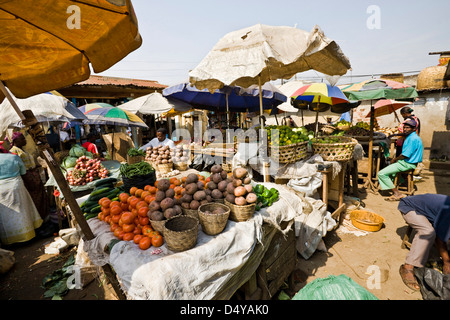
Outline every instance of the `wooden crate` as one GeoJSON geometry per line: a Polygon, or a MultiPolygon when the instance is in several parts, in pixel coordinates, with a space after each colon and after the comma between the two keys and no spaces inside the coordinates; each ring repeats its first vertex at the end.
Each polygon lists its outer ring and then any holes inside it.
{"type": "Polygon", "coordinates": [[[262,290],[261,300],[271,299],[280,288],[283,282],[287,280],[289,276],[295,268],[296,262],[295,232],[292,228],[285,237],[280,231],[276,233],[267,250],[256,272],[258,287],[262,290]]]}

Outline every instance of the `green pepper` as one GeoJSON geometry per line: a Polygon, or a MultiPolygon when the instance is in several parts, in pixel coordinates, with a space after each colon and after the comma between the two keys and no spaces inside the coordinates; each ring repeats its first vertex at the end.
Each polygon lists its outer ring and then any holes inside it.
{"type": "Polygon", "coordinates": [[[270,195],[270,190],[266,188],[265,188],[262,194],[262,197],[266,199],[270,198],[271,194],[270,195]]]}
{"type": "Polygon", "coordinates": [[[270,206],[275,202],[278,200],[278,193],[277,195],[276,193],[272,195],[268,200],[268,206],[270,206]]]}
{"type": "Polygon", "coordinates": [[[256,194],[261,194],[263,191],[263,186],[259,184],[258,184],[253,188],[255,189],[253,189],[256,194]]]}
{"type": "Polygon", "coordinates": [[[276,193],[278,196],[279,192],[277,189],[273,188],[270,189],[271,194],[272,194],[276,193]]]}
{"type": "Polygon", "coordinates": [[[268,199],[263,199],[261,203],[261,207],[267,207],[268,205],[268,199]]]}

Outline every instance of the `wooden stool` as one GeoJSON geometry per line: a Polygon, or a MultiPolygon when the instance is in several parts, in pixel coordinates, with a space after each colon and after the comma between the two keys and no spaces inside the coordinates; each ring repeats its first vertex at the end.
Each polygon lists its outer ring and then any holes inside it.
{"type": "Polygon", "coordinates": [[[401,248],[403,249],[407,248],[410,249],[411,245],[411,240],[412,236],[413,228],[408,225],[408,226],[402,241],[401,248]]]}
{"type": "Polygon", "coordinates": [[[394,180],[394,185],[398,188],[399,192],[400,190],[404,193],[408,195],[413,195],[415,191],[414,186],[414,169],[406,171],[397,173],[394,180]],[[406,175],[407,185],[406,187],[400,185],[400,177],[406,175]]]}

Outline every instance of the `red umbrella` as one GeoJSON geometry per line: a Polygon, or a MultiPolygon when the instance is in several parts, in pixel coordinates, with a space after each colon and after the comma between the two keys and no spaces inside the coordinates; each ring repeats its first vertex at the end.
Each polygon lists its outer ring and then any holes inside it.
{"type": "MultiPolygon", "coordinates": [[[[402,101],[398,101],[390,99],[381,99],[376,102],[374,106],[374,117],[377,117],[394,113],[397,120],[400,122],[400,118],[399,120],[397,113],[395,111],[407,105],[411,105],[412,103],[413,102],[402,101]]],[[[371,116],[371,112],[369,112],[366,116],[366,118],[370,117],[371,116]]]]}

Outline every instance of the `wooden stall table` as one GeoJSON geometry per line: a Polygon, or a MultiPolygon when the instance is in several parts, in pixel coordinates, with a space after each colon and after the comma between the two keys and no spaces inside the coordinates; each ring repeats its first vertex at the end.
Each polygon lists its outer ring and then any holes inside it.
{"type": "Polygon", "coordinates": [[[192,161],[196,155],[200,154],[208,156],[220,158],[221,160],[222,167],[225,171],[230,172],[232,171],[231,163],[232,159],[236,152],[236,143],[210,143],[205,147],[199,148],[201,147],[195,147],[191,145],[190,147],[191,157],[192,161]]]}

